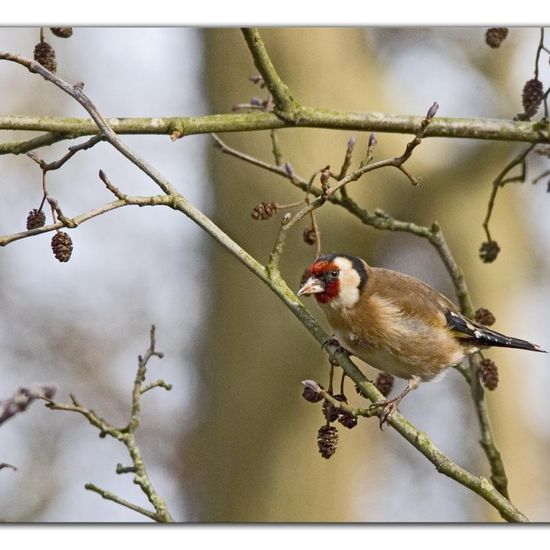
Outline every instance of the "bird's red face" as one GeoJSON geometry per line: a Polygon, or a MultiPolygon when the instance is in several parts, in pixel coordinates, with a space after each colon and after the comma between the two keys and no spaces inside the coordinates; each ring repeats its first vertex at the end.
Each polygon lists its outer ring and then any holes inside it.
{"type": "Polygon", "coordinates": [[[359,258],[350,255],[334,253],[329,253],[318,258],[307,268],[302,279],[301,287],[297,293],[297,296],[314,294],[317,301],[321,306],[330,304],[331,308],[338,309],[342,308],[347,309],[356,305],[367,282],[367,267],[364,261],[359,258]]]}
{"type": "Polygon", "coordinates": [[[314,294],[317,301],[323,305],[338,297],[340,290],[340,282],[339,278],[340,272],[340,267],[332,260],[321,257],[310,265],[304,273],[299,291],[297,292],[297,296],[314,294]]]}

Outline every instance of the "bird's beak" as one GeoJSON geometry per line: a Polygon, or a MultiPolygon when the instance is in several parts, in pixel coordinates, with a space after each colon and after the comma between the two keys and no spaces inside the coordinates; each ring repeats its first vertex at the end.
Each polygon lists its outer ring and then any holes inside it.
{"type": "Polygon", "coordinates": [[[299,298],[299,296],[312,294],[321,293],[325,291],[325,287],[324,283],[317,278],[312,275],[301,287],[296,294],[299,298]]]}

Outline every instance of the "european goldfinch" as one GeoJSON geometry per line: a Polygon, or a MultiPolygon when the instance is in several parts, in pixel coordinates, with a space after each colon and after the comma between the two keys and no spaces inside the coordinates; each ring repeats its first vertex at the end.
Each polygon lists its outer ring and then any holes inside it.
{"type": "Polygon", "coordinates": [[[422,382],[431,380],[451,366],[459,364],[466,356],[488,347],[507,347],[542,352],[540,347],[527,341],[503,335],[466,318],[451,301],[423,282],[413,277],[387,269],[371,267],[362,259],[349,255],[333,253],[318,257],[306,270],[297,296],[313,294],[325,314],[336,339],[343,348],[375,368],[409,381],[407,387],[394,399],[382,403],[381,425],[396,408],[403,397],[422,382]]]}

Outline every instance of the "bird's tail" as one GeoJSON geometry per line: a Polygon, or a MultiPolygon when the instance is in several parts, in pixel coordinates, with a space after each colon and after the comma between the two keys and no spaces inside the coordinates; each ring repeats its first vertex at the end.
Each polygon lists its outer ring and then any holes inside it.
{"type": "Polygon", "coordinates": [[[521,349],[547,353],[539,346],[524,340],[507,336],[477,323],[466,318],[462,315],[453,311],[448,311],[446,315],[447,325],[455,334],[459,338],[464,342],[481,348],[486,347],[504,347],[521,349]]]}
{"type": "Polygon", "coordinates": [[[528,341],[517,338],[507,336],[483,326],[476,326],[479,337],[476,333],[475,341],[484,346],[501,347],[513,348],[533,351],[547,353],[541,347],[528,341]]]}

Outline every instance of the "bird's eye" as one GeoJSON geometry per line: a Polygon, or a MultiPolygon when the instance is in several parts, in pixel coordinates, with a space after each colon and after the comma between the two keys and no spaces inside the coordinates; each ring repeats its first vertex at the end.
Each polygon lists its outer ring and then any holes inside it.
{"type": "Polygon", "coordinates": [[[339,271],[337,270],[333,270],[326,273],[325,278],[330,281],[337,279],[339,275],[339,271]]]}
{"type": "Polygon", "coordinates": [[[330,272],[330,274],[333,278],[337,278],[339,274],[339,271],[335,270],[334,270],[330,272]]]}

